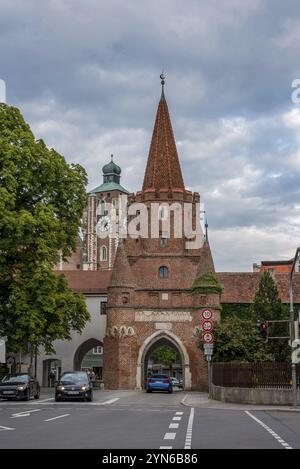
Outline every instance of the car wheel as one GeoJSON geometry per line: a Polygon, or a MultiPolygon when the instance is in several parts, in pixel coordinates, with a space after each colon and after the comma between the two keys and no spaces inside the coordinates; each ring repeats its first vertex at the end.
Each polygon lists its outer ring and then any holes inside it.
{"type": "Polygon", "coordinates": [[[55,396],[55,402],[60,402],[62,399],[56,395],[55,396]]]}
{"type": "Polygon", "coordinates": [[[168,393],[172,394],[170,393],[173,393],[173,389],[169,389],[168,392],[168,393]]]}
{"type": "Polygon", "coordinates": [[[147,393],[152,393],[152,390],[148,389],[147,388],[147,393]]]}
{"type": "Polygon", "coordinates": [[[28,392],[24,399],[25,401],[29,401],[31,396],[30,397],[30,392],[28,389],[28,392]]]}
{"type": "Polygon", "coordinates": [[[89,396],[88,398],[87,396],[87,401],[90,402],[94,401],[93,400],[93,397],[92,392],[89,396]]]}

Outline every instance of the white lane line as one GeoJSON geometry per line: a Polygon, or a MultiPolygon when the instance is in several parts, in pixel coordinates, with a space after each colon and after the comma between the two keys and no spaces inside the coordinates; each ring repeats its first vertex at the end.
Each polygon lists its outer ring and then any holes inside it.
{"type": "Polygon", "coordinates": [[[194,408],[191,408],[188,424],[187,429],[185,443],[184,449],[191,449],[192,438],[192,434],[194,417],[194,408]]]}
{"type": "Polygon", "coordinates": [[[175,415],[183,415],[183,412],[176,412],[175,415]]]}
{"type": "Polygon", "coordinates": [[[268,433],[272,435],[274,439],[275,439],[286,449],[294,449],[287,443],[275,432],[263,422],[256,417],[248,411],[245,411],[246,414],[254,420],[265,429],[268,433]]]}
{"type": "Polygon", "coordinates": [[[160,446],[159,449],[172,449],[172,446],[160,446]]]}
{"type": "Polygon", "coordinates": [[[176,436],[176,433],[166,433],[164,437],[164,440],[174,440],[176,436]]]}
{"type": "Polygon", "coordinates": [[[54,398],[48,398],[46,399],[38,400],[38,402],[34,401],[36,402],[31,402],[30,405],[38,405],[45,402],[50,401],[54,401],[54,398]]]}
{"type": "Polygon", "coordinates": [[[52,421],[58,419],[63,418],[70,415],[71,414],[66,414],[62,415],[52,418],[44,420],[46,422],[52,421]]]}
{"type": "Polygon", "coordinates": [[[178,423],[171,423],[169,426],[170,429],[178,429],[179,425],[178,423]]]}
{"type": "Polygon", "coordinates": [[[103,403],[96,403],[94,404],[101,405],[106,405],[111,404],[119,400],[121,398],[116,398],[109,400],[103,403]]]}
{"type": "Polygon", "coordinates": [[[174,421],[181,421],[182,417],[177,416],[173,417],[172,421],[173,420],[174,421]]]}
{"type": "Polygon", "coordinates": [[[12,414],[13,415],[9,418],[16,418],[29,416],[32,414],[30,413],[41,411],[41,409],[37,409],[33,410],[30,410],[16,413],[12,414]]]}
{"type": "Polygon", "coordinates": [[[4,426],[0,426],[0,431],[6,431],[15,430],[15,428],[6,427],[4,426]]]}

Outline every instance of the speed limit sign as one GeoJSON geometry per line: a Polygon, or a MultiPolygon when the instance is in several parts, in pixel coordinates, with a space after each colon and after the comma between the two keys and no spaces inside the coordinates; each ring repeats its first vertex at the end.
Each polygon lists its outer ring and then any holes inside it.
{"type": "Polygon", "coordinates": [[[201,315],[204,320],[210,320],[212,318],[213,314],[211,310],[209,309],[204,309],[201,311],[201,315]]]}
{"type": "Polygon", "coordinates": [[[202,339],[204,343],[208,344],[209,343],[213,343],[214,339],[214,337],[212,333],[210,332],[206,332],[204,333],[203,334],[202,339]]]}
{"type": "Polygon", "coordinates": [[[213,323],[210,321],[205,321],[202,323],[202,327],[203,331],[208,332],[212,330],[213,328],[213,323]]]}

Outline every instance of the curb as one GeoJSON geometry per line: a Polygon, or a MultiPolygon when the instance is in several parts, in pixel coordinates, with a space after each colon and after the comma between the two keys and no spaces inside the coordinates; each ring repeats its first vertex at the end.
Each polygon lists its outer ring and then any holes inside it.
{"type": "MultiPolygon", "coordinates": [[[[188,397],[188,393],[182,400],[180,404],[187,407],[192,407],[200,409],[220,410],[223,411],[241,411],[243,412],[248,410],[249,411],[253,411],[276,412],[280,412],[299,413],[300,411],[300,407],[296,408],[297,409],[293,408],[287,406],[286,408],[282,407],[266,407],[262,405],[262,407],[257,408],[257,406],[255,407],[248,406],[243,408],[232,408],[220,407],[216,407],[209,405],[200,405],[196,403],[190,404],[185,402],[188,397]]],[[[223,401],[215,401],[217,404],[217,402],[221,403],[223,401]]]]}

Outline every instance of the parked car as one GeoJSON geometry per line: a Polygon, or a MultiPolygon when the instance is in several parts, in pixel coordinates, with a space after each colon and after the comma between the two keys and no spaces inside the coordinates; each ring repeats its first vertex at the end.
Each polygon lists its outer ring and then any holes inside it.
{"type": "Polygon", "coordinates": [[[92,384],[88,375],[85,371],[74,371],[70,372],[65,372],[61,377],[56,383],[55,388],[55,402],[66,400],[64,399],[78,399],[78,398],[86,400],[90,402],[93,400],[93,393],[92,384]]]}
{"type": "Polygon", "coordinates": [[[169,378],[171,379],[173,387],[180,387],[180,384],[177,378],[173,377],[169,378]]]}
{"type": "Polygon", "coordinates": [[[167,391],[168,393],[172,393],[173,391],[173,387],[172,382],[169,376],[161,374],[159,374],[148,377],[146,384],[146,390],[149,394],[153,391],[167,391]]]}
{"type": "Polygon", "coordinates": [[[17,373],[15,374],[8,374],[1,380],[0,385],[0,398],[5,399],[9,399],[28,400],[32,397],[39,400],[40,394],[40,386],[38,381],[26,373],[17,373]]]}

